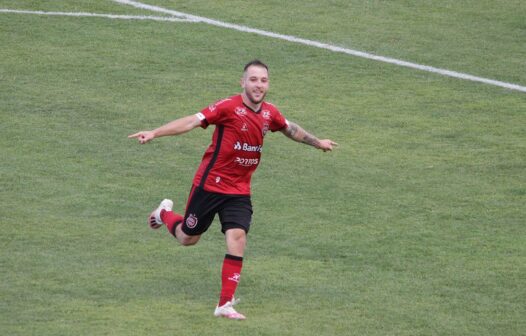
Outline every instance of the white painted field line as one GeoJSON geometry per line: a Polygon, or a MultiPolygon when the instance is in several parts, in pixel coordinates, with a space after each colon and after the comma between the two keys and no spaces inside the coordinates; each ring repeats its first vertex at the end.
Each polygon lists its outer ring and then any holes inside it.
{"type": "Polygon", "coordinates": [[[132,0],[111,0],[122,4],[130,5],[134,7],[162,13],[170,14],[177,17],[191,20],[195,22],[201,22],[212,25],[244,32],[256,34],[319,48],[377,61],[434,73],[446,76],[475,82],[479,82],[518,91],[526,92],[526,87],[519,85],[481,77],[479,77],[468,74],[405,61],[351,49],[336,46],[316,41],[300,38],[294,36],[275,33],[249,27],[206,18],[147,4],[132,0]]]}
{"type": "Polygon", "coordinates": [[[4,9],[0,9],[0,13],[30,14],[35,15],[59,16],[82,17],[96,17],[113,19],[136,20],[151,20],[156,21],[179,22],[194,22],[193,20],[185,18],[168,17],[150,16],[140,16],[126,15],[104,14],[93,13],[79,12],[58,12],[36,11],[24,10],[4,9]]]}

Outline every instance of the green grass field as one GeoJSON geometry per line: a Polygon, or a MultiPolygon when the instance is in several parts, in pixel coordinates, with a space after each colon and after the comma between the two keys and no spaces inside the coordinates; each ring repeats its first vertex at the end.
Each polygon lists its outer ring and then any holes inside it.
{"type": "MultiPolygon", "coordinates": [[[[184,23],[0,13],[0,214],[1,232],[0,335],[511,335],[526,335],[526,93],[450,78],[201,23],[184,23]],[[286,116],[318,136],[335,140],[341,145],[331,154],[292,142],[278,133],[267,136],[262,163],[253,180],[254,219],[238,295],[242,300],[239,308],[249,319],[238,323],[212,317],[219,291],[221,261],[226,250],[216,222],[196,247],[182,248],[163,230],[153,231],[146,226],[146,217],[163,197],[173,198],[179,211],[184,209],[193,174],[210,139],[212,128],[140,146],[126,136],[134,131],[151,128],[194,112],[223,97],[238,93],[242,66],[256,56],[271,66],[271,89],[268,97],[286,116]]],[[[151,4],[179,11],[526,86],[526,4],[521,0],[499,1],[376,1],[200,1],[144,0],[151,4]]],[[[12,9],[140,15],[166,15],[106,1],[52,1],[0,0],[0,9],[12,9]]]]}

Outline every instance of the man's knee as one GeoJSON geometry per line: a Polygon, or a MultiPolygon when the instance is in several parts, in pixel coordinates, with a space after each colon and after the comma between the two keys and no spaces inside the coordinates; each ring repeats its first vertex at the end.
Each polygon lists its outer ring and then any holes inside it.
{"type": "Polygon", "coordinates": [[[247,239],[246,232],[241,229],[232,229],[226,231],[226,237],[227,249],[229,254],[239,256],[243,256],[246,244],[247,239]]]}
{"type": "Polygon", "coordinates": [[[239,244],[237,245],[242,245],[242,246],[246,245],[246,235],[244,232],[242,233],[233,237],[234,243],[239,244]]]}
{"type": "Polygon", "coordinates": [[[198,241],[194,239],[183,239],[179,240],[181,245],[186,246],[191,246],[197,244],[198,241]]]}
{"type": "Polygon", "coordinates": [[[175,236],[179,243],[184,246],[191,246],[197,244],[200,238],[200,235],[189,235],[184,232],[181,225],[178,225],[176,229],[176,234],[175,236]]]}
{"type": "Polygon", "coordinates": [[[186,246],[191,246],[197,244],[197,243],[199,240],[200,236],[189,236],[184,234],[179,237],[177,237],[178,240],[181,245],[186,246]]]}

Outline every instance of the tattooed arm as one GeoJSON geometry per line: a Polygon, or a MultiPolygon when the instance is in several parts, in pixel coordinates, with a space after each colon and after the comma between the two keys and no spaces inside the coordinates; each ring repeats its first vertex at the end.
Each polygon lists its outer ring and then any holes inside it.
{"type": "Polygon", "coordinates": [[[291,139],[295,141],[310,145],[318,149],[325,151],[330,151],[334,148],[332,147],[338,144],[329,139],[325,139],[321,140],[304,130],[302,127],[295,123],[289,121],[288,126],[284,128],[281,132],[291,139]]]}

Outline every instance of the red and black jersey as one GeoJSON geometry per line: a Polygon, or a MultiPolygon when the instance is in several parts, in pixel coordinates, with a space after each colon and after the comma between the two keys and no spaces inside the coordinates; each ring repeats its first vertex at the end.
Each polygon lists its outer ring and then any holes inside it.
{"type": "Polygon", "coordinates": [[[269,130],[273,132],[282,129],[287,125],[287,121],[275,106],[267,102],[263,102],[259,111],[254,111],[243,103],[242,96],[238,95],[217,102],[204,109],[197,115],[201,121],[201,127],[206,128],[213,123],[216,127],[212,138],[212,142],[205,152],[201,163],[193,180],[193,184],[207,191],[225,194],[250,195],[250,185],[251,177],[260,162],[264,136],[269,130]]]}

